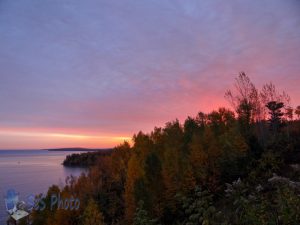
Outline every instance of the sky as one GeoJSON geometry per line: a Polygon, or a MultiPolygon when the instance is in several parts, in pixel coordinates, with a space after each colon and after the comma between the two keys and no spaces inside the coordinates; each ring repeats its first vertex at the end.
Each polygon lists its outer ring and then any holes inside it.
{"type": "Polygon", "coordinates": [[[292,99],[292,106],[300,105],[300,0],[247,0],[241,1],[201,0],[74,0],[0,0],[0,149],[31,149],[80,146],[94,148],[112,147],[130,138],[140,130],[149,132],[156,126],[162,126],[167,122],[177,118],[182,122],[188,115],[194,116],[200,111],[208,112],[221,106],[229,106],[224,97],[225,91],[232,87],[234,79],[240,71],[244,71],[259,88],[265,83],[272,81],[278,89],[287,91],[292,99]]]}

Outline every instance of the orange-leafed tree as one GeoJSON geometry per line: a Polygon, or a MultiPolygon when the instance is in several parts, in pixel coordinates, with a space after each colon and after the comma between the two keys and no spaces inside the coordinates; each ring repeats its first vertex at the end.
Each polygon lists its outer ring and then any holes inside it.
{"type": "Polygon", "coordinates": [[[93,199],[90,199],[85,210],[84,211],[83,216],[83,220],[82,225],[104,225],[104,220],[103,216],[96,203],[93,199]]]}
{"type": "Polygon", "coordinates": [[[140,132],[133,137],[134,144],[132,150],[131,156],[129,160],[128,165],[126,180],[124,197],[125,199],[125,218],[127,223],[131,225],[137,205],[138,200],[136,199],[135,192],[136,186],[138,181],[141,181],[144,177],[144,162],[146,157],[153,149],[153,143],[149,136],[140,132]]]}

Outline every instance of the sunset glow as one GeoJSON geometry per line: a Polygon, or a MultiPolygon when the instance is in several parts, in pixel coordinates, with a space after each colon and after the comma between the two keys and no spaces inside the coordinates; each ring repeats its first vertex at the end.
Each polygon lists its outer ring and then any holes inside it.
{"type": "Polygon", "coordinates": [[[190,115],[194,116],[200,111],[208,112],[221,106],[230,107],[224,98],[225,91],[230,88],[233,80],[240,71],[244,71],[259,88],[265,83],[273,81],[280,90],[285,90],[290,94],[293,106],[300,105],[300,28],[300,1],[250,1],[246,2],[200,1],[196,0],[186,1],[144,1],[142,5],[136,1],[127,0],[123,1],[49,1],[20,1],[3,0],[0,5],[0,128],[0,149],[31,149],[61,147],[112,147],[126,140],[130,140],[133,134],[141,130],[148,132],[156,126],[162,126],[167,121],[177,119],[182,120],[190,115]]]}
{"type": "Polygon", "coordinates": [[[104,136],[100,134],[88,135],[84,134],[66,133],[60,133],[38,132],[10,130],[0,130],[0,141],[4,147],[4,149],[12,149],[19,148],[28,149],[32,148],[31,143],[34,142],[36,143],[36,148],[47,148],[58,147],[56,148],[64,147],[68,147],[72,146],[74,147],[81,146],[85,146],[91,148],[95,148],[99,147],[99,146],[103,148],[117,145],[125,141],[131,142],[131,137],[113,136],[104,136]],[[19,140],[16,144],[13,140],[19,140]],[[53,145],[54,142],[57,145],[53,145]]]}

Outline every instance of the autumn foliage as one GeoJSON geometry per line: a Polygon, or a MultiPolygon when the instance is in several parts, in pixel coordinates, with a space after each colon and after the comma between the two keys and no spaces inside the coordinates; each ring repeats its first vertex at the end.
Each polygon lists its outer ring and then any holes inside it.
{"type": "Polygon", "coordinates": [[[288,95],[284,92],[278,92],[273,84],[266,84],[260,92],[245,74],[241,73],[236,80],[234,88],[226,93],[226,97],[232,105],[234,111],[226,108],[220,108],[209,113],[200,112],[194,117],[188,117],[183,124],[176,120],[169,122],[162,128],[157,127],[150,133],[139,132],[133,136],[133,145],[126,142],[114,148],[111,154],[100,156],[96,164],[90,168],[88,173],[77,178],[71,177],[67,180],[65,188],[57,189],[62,195],[75,195],[81,199],[80,211],[48,211],[40,213],[36,212],[33,216],[33,224],[61,225],[92,224],[122,225],[181,224],[300,224],[300,199],[298,186],[291,187],[288,181],[279,183],[269,181],[275,173],[280,176],[287,177],[292,182],[297,183],[300,178],[299,166],[300,160],[300,132],[299,107],[293,112],[288,95]],[[93,220],[88,219],[92,216],[93,220]]]}

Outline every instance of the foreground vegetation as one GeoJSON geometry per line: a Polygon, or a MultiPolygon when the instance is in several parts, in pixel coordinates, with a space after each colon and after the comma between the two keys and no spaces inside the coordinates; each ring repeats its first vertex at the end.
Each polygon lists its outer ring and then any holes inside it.
{"type": "Polygon", "coordinates": [[[149,135],[139,131],[133,138],[133,146],[125,143],[113,149],[110,154],[98,157],[98,162],[91,167],[88,174],[83,174],[78,178],[71,177],[66,180],[66,186],[61,190],[56,185],[49,188],[46,200],[54,193],[60,192],[62,196],[68,197],[72,195],[80,198],[81,204],[79,211],[47,210],[32,213],[33,225],[77,225],[105,224],[110,225],[154,225],[158,224],[173,225],[212,225],[216,224],[237,225],[275,225],[284,224],[295,225],[300,223],[300,107],[294,110],[290,106],[290,100],[288,94],[278,92],[273,84],[267,84],[259,92],[245,74],[241,73],[236,80],[234,89],[227,92],[225,96],[232,105],[235,111],[222,108],[207,114],[201,112],[194,118],[188,117],[183,124],[176,120],[168,123],[162,128],[155,128],[149,135]]]}

